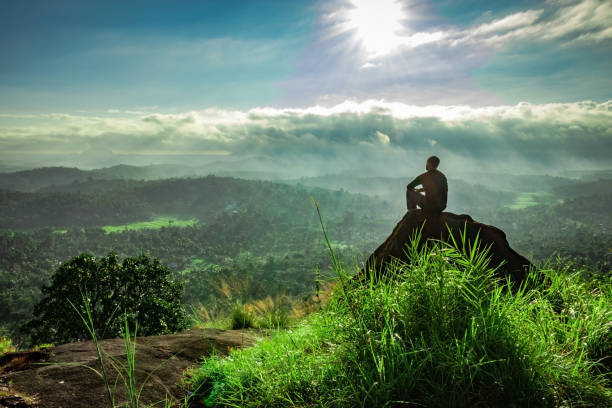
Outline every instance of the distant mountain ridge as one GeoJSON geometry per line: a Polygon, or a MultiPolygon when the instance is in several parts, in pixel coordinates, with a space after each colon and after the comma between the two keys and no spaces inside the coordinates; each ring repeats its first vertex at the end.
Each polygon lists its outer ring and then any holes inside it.
{"type": "Polygon", "coordinates": [[[34,192],[40,188],[52,185],[67,184],[77,181],[84,181],[91,177],[97,176],[99,178],[104,175],[91,171],[81,170],[77,168],[55,167],[44,167],[36,169],[7,173],[0,173],[0,189],[25,192],[34,192]]]}
{"type": "Polygon", "coordinates": [[[62,190],[61,187],[76,183],[80,183],[93,180],[156,180],[178,178],[201,177],[214,174],[218,176],[233,177],[255,180],[267,180],[282,179],[281,175],[274,172],[238,170],[223,170],[217,166],[203,166],[197,167],[193,166],[169,164],[159,164],[144,166],[137,166],[120,164],[113,166],[89,170],[85,170],[74,167],[43,167],[34,169],[0,173],[0,190],[5,190],[27,192],[35,192],[43,189],[47,191],[62,190]]]}
{"type": "Polygon", "coordinates": [[[47,167],[8,173],[0,173],[0,189],[27,192],[34,192],[40,189],[71,184],[77,182],[82,182],[90,180],[108,180],[112,179],[135,180],[150,180],[201,175],[202,172],[197,169],[187,166],[170,165],[132,166],[124,164],[110,167],[91,170],[82,170],[75,167],[47,167]]]}
{"type": "Polygon", "coordinates": [[[266,181],[237,179],[228,177],[207,176],[198,178],[180,178],[144,181],[95,179],[79,181],[54,188],[47,187],[36,192],[0,191],[0,228],[22,230],[48,227],[55,228],[84,227],[115,225],[149,220],[153,217],[161,215],[195,218],[204,223],[214,220],[226,213],[259,212],[275,219],[287,219],[299,224],[314,216],[311,196],[317,197],[329,215],[350,212],[367,215],[383,205],[380,200],[362,195],[319,189],[311,189],[266,181]]]}

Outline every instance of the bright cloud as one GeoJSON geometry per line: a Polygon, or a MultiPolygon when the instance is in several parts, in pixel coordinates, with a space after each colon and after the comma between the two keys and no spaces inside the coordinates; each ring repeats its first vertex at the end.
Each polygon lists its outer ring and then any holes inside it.
{"type": "Polygon", "coordinates": [[[233,157],[259,157],[270,162],[307,163],[325,170],[359,168],[362,161],[379,166],[382,172],[417,161],[422,156],[434,152],[455,163],[494,166],[518,166],[523,170],[538,165],[554,166],[583,165],[607,165],[612,154],[612,101],[601,103],[588,102],[537,105],[525,103],[511,106],[475,107],[463,106],[417,106],[379,101],[367,101],[362,103],[348,102],[331,107],[316,106],[302,109],[259,108],[246,111],[205,110],[171,114],[159,113],[136,116],[85,116],[58,114],[48,115],[28,115],[27,119],[0,114],[0,156],[46,152],[58,154],[69,152],[88,154],[92,151],[139,155],[177,155],[181,154],[226,155],[233,157]]]}
{"type": "Polygon", "coordinates": [[[307,49],[302,53],[295,73],[278,83],[284,92],[279,102],[284,105],[336,105],[348,99],[383,99],[418,105],[434,104],[483,106],[528,101],[535,103],[576,101],[585,99],[603,101],[610,99],[610,50],[612,46],[612,3],[604,0],[567,1],[563,0],[540,1],[522,10],[498,12],[496,3],[474,2],[492,8],[478,10],[480,17],[472,17],[472,24],[453,24],[452,15],[439,16],[430,2],[402,0],[391,5],[377,1],[361,1],[378,12],[363,13],[363,19],[346,17],[366,8],[350,8],[351,2],[339,0],[335,2],[324,2],[317,32],[307,49]],[[397,18],[369,35],[364,34],[375,25],[368,19],[394,9],[400,3],[402,10],[391,13],[397,18]],[[386,38],[378,42],[379,35],[386,38]]]}
{"type": "MultiPolygon", "coordinates": [[[[543,9],[528,10],[515,13],[483,23],[472,26],[466,29],[450,28],[419,32],[400,35],[400,28],[394,27],[392,39],[388,39],[387,43],[394,45],[379,53],[370,53],[368,57],[381,57],[389,54],[391,49],[400,51],[399,47],[414,48],[433,43],[445,46],[458,46],[464,44],[477,44],[489,46],[501,46],[512,40],[528,39],[537,40],[547,40],[558,39],[566,37],[567,42],[576,42],[601,41],[612,38],[612,28],[609,23],[612,19],[612,3],[602,0],[587,0],[578,2],[558,0],[548,0],[545,5],[553,11],[548,13],[543,9]]],[[[377,7],[384,10],[384,5],[372,2],[377,7]]],[[[390,10],[390,6],[385,9],[390,10]]]]}

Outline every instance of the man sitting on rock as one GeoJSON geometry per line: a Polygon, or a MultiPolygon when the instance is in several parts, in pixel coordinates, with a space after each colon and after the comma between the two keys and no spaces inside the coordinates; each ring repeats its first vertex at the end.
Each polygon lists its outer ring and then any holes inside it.
{"type": "Polygon", "coordinates": [[[437,156],[432,156],[427,159],[426,170],[428,171],[416,177],[412,182],[407,185],[406,198],[408,211],[415,210],[418,205],[424,211],[430,213],[440,213],[446,208],[448,187],[446,178],[444,174],[437,170],[440,160],[437,156]],[[423,186],[419,189],[414,188],[419,185],[423,186]],[[421,195],[420,191],[424,191],[425,195],[421,195]]]}

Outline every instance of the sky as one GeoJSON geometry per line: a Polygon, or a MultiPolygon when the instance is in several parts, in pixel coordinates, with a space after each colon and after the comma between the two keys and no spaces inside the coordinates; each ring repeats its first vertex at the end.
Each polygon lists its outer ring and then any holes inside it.
{"type": "Polygon", "coordinates": [[[493,1],[489,0],[361,0],[293,1],[259,0],[144,1],[2,0],[0,23],[0,171],[48,165],[60,165],[90,168],[120,164],[178,163],[308,175],[358,171],[383,175],[417,169],[430,153],[442,158],[441,168],[552,172],[569,168],[611,168],[612,146],[612,2],[600,0],[493,1]]]}

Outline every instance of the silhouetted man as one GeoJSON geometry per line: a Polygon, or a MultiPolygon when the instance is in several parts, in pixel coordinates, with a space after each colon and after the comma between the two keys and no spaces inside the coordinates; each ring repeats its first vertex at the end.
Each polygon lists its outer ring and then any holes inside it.
{"type": "Polygon", "coordinates": [[[413,210],[418,206],[425,212],[436,213],[442,212],[446,208],[448,187],[446,178],[444,174],[437,170],[440,160],[437,156],[432,156],[427,159],[426,170],[428,171],[416,177],[412,182],[407,185],[406,198],[408,211],[413,210]],[[414,189],[418,185],[422,185],[421,189],[414,189]],[[420,191],[424,191],[425,195],[420,194],[420,191]]]}

